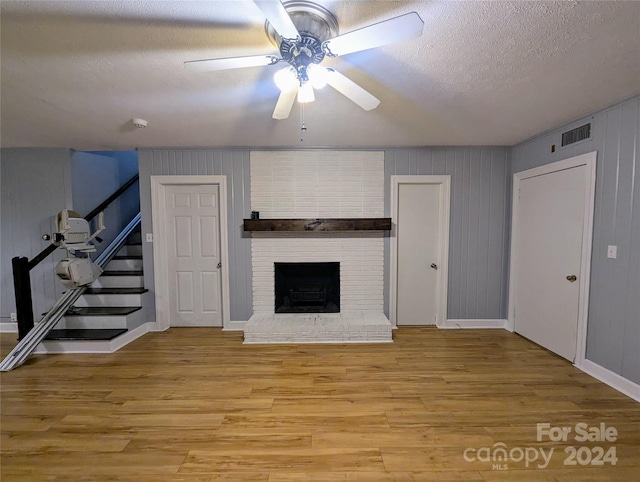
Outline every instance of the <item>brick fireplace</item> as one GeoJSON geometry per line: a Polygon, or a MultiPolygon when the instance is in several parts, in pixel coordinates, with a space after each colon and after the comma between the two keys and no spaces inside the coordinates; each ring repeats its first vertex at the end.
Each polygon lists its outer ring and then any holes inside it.
{"type": "MultiPolygon", "coordinates": [[[[252,233],[253,315],[245,327],[245,343],[320,342],[354,342],[391,341],[391,326],[383,311],[384,257],[384,233],[377,231],[339,232],[252,233]],[[332,313],[275,313],[275,263],[319,263],[339,263],[340,311],[332,313]]],[[[384,213],[384,153],[380,151],[345,151],[308,150],[304,151],[251,151],[251,209],[260,212],[260,218],[341,218],[382,217],[384,213]]]]}

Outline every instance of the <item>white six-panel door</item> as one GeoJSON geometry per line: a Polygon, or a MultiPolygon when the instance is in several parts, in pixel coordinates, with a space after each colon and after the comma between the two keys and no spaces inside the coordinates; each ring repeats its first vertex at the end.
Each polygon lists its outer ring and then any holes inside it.
{"type": "Polygon", "coordinates": [[[171,326],[222,326],[220,258],[220,223],[219,190],[217,185],[168,185],[165,194],[165,212],[166,218],[165,241],[169,282],[169,318],[171,326]]]}

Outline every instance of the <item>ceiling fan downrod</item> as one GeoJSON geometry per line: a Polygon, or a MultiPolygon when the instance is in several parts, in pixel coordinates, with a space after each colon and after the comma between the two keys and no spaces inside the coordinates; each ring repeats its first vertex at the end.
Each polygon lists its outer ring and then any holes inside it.
{"type": "Polygon", "coordinates": [[[337,19],[330,11],[319,5],[307,0],[297,0],[282,3],[299,34],[295,39],[284,38],[277,32],[267,18],[265,22],[265,30],[270,40],[279,50],[283,60],[290,64],[296,71],[300,85],[309,80],[307,70],[310,64],[319,64],[325,59],[325,51],[322,44],[327,40],[337,36],[339,32],[337,19]]]}

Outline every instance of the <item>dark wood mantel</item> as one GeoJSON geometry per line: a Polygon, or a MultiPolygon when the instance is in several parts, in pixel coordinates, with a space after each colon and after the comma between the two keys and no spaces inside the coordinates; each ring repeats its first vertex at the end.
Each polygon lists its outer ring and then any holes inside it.
{"type": "Polygon", "coordinates": [[[391,218],[318,218],[314,219],[244,219],[244,231],[308,231],[315,231],[319,232],[328,231],[351,231],[372,230],[383,231],[391,229],[391,218]]]}

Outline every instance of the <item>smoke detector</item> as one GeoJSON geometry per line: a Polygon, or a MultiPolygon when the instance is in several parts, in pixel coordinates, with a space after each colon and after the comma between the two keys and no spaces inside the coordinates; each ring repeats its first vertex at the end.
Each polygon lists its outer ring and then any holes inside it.
{"type": "Polygon", "coordinates": [[[136,128],[141,128],[139,129],[146,128],[148,124],[149,123],[145,120],[140,118],[132,118],[131,121],[136,128]]]}

